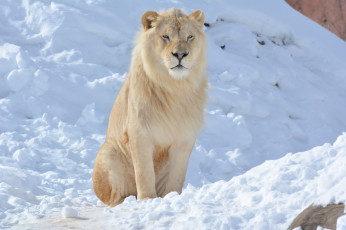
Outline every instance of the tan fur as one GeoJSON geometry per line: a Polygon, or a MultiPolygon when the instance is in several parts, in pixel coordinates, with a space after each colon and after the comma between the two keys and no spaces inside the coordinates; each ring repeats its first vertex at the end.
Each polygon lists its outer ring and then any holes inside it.
{"type": "Polygon", "coordinates": [[[180,10],[174,8],[159,14],[150,10],[141,16],[143,28],[139,33],[133,53],[130,69],[127,77],[117,97],[110,115],[107,134],[105,142],[100,149],[96,158],[93,174],[93,182],[95,194],[107,205],[114,206],[122,202],[127,196],[134,195],[139,199],[153,198],[158,196],[162,197],[172,191],[181,192],[184,182],[189,159],[192,150],[199,131],[203,123],[203,112],[207,98],[206,49],[206,38],[203,32],[204,14],[198,10],[187,16],[180,10]],[[186,54],[180,63],[183,67],[179,66],[178,56],[171,53],[186,54]]]}

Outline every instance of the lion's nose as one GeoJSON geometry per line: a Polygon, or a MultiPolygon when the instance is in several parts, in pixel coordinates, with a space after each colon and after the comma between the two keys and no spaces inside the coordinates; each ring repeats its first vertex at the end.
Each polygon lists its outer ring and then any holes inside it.
{"type": "Polygon", "coordinates": [[[174,56],[180,61],[190,53],[175,53],[171,52],[172,55],[174,56]]]}

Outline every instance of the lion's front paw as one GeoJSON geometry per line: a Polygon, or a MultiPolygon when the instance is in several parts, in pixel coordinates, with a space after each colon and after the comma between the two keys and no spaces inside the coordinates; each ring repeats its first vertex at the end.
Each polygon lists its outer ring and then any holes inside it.
{"type": "Polygon", "coordinates": [[[155,193],[150,193],[152,194],[145,193],[147,194],[139,194],[137,197],[137,199],[144,200],[152,199],[157,197],[157,194],[155,193]]]}

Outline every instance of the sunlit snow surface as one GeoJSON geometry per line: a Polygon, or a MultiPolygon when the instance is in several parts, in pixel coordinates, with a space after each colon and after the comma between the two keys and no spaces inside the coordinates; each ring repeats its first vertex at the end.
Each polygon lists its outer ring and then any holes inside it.
{"type": "MultiPolygon", "coordinates": [[[[187,1],[169,0],[145,1],[45,1],[18,1],[2,0],[0,4],[0,228],[29,229],[60,229],[71,227],[92,229],[285,229],[299,212],[312,203],[324,204],[346,202],[346,114],[346,43],[293,10],[284,1],[224,0],[187,1]],[[105,137],[109,113],[129,67],[134,38],[140,26],[140,16],[147,10],[167,9],[173,7],[184,8],[188,13],[201,8],[206,14],[208,44],[209,102],[205,112],[205,124],[191,156],[183,194],[170,193],[167,197],[138,202],[131,196],[114,209],[104,208],[93,193],[91,177],[95,156],[105,137]]],[[[338,229],[345,229],[345,218],[339,218],[338,229]]]]}

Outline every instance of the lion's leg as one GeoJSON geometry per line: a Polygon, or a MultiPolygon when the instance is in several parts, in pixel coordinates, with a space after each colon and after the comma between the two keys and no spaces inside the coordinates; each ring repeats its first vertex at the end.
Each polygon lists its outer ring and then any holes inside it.
{"type": "Polygon", "coordinates": [[[129,135],[135,137],[130,140],[130,148],[132,156],[133,164],[134,168],[136,185],[137,189],[137,199],[144,199],[153,198],[157,197],[155,185],[155,176],[153,160],[153,154],[154,148],[152,142],[144,135],[129,135]]]}
{"type": "Polygon", "coordinates": [[[194,145],[194,140],[189,142],[180,143],[172,145],[170,149],[169,150],[169,172],[165,190],[161,197],[163,197],[167,194],[173,191],[177,191],[180,195],[184,183],[190,155],[194,145]]]}
{"type": "Polygon", "coordinates": [[[98,198],[107,205],[112,206],[119,204],[128,196],[132,195],[136,195],[135,183],[133,176],[131,172],[132,167],[131,167],[126,159],[123,154],[115,150],[113,146],[109,143],[105,142],[100,149],[97,155],[93,172],[93,183],[94,191],[98,198]]]}

